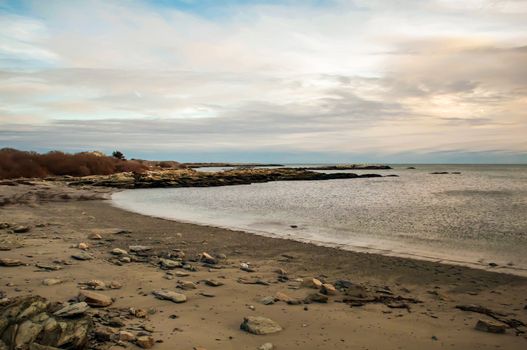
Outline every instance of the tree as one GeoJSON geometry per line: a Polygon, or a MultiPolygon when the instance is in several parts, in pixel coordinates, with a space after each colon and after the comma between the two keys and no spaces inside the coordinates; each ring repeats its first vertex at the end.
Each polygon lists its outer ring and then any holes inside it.
{"type": "Polygon", "coordinates": [[[121,160],[125,160],[125,157],[123,153],[119,151],[115,150],[112,154],[113,157],[121,160]]]}

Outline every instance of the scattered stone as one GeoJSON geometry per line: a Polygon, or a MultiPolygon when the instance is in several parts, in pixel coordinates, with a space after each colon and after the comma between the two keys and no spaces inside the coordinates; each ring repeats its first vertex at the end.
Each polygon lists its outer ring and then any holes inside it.
{"type": "Polygon", "coordinates": [[[9,267],[13,267],[25,265],[24,263],[19,260],[15,259],[5,258],[0,258],[0,266],[9,267]]]}
{"type": "Polygon", "coordinates": [[[257,316],[249,316],[245,318],[239,328],[250,333],[258,335],[263,335],[270,334],[282,331],[282,327],[274,321],[268,318],[257,316]]]}
{"type": "Polygon", "coordinates": [[[205,252],[202,252],[200,256],[200,261],[204,262],[208,264],[217,264],[217,259],[214,258],[214,257],[209,254],[205,252]]]}
{"type": "Polygon", "coordinates": [[[242,263],[240,264],[240,268],[242,271],[251,272],[255,272],[256,270],[251,267],[250,266],[248,263],[242,263]]]}
{"type": "Polygon", "coordinates": [[[121,255],[128,255],[128,252],[126,250],[119,248],[114,248],[113,250],[112,248],[111,254],[120,256],[121,255]]]}
{"type": "Polygon", "coordinates": [[[281,268],[277,269],[274,272],[282,276],[283,276],[287,275],[287,271],[281,268]]]}
{"type": "Polygon", "coordinates": [[[305,287],[309,288],[320,289],[322,286],[322,282],[319,280],[315,278],[307,278],[302,280],[302,286],[305,287]]]}
{"type": "Polygon", "coordinates": [[[159,260],[159,264],[162,269],[173,269],[182,267],[182,263],[179,261],[177,261],[169,259],[162,258],[159,260]]]}
{"type": "Polygon", "coordinates": [[[180,271],[176,271],[175,274],[176,277],[188,277],[190,274],[186,272],[180,271]]]}
{"type": "Polygon", "coordinates": [[[132,261],[130,257],[128,256],[121,256],[119,259],[120,262],[125,263],[130,263],[132,261]]]}
{"type": "Polygon", "coordinates": [[[93,240],[102,240],[102,236],[100,234],[96,233],[91,233],[88,235],[88,239],[93,240]]]}
{"type": "Polygon", "coordinates": [[[112,298],[108,296],[103,294],[97,293],[90,291],[84,290],[80,292],[78,297],[79,301],[84,301],[89,305],[93,307],[105,307],[111,305],[113,302],[112,298]]]}
{"type": "Polygon", "coordinates": [[[217,296],[215,294],[208,292],[200,292],[199,294],[205,297],[209,297],[209,298],[217,296]]]}
{"type": "Polygon", "coordinates": [[[335,295],[336,293],[336,289],[333,285],[328,283],[323,283],[320,292],[327,295],[335,295]]]}
{"type": "Polygon", "coordinates": [[[12,229],[14,233],[26,233],[30,231],[30,227],[28,226],[23,225],[19,225],[17,226],[16,226],[12,229]]]}
{"type": "Polygon", "coordinates": [[[89,249],[89,245],[86,243],[83,242],[79,243],[77,247],[82,250],[87,250],[89,249]]]}
{"type": "Polygon", "coordinates": [[[128,331],[119,331],[118,335],[118,339],[121,341],[125,341],[132,342],[136,340],[136,336],[132,333],[128,331]]]}
{"type": "Polygon", "coordinates": [[[54,271],[61,270],[62,268],[62,266],[58,265],[53,265],[37,263],[36,266],[37,267],[45,270],[49,270],[54,271]]]}
{"type": "Polygon", "coordinates": [[[187,290],[196,289],[197,287],[195,283],[191,281],[178,281],[178,287],[182,289],[187,290]]]}
{"type": "Polygon", "coordinates": [[[132,245],[134,246],[129,246],[129,248],[130,252],[139,253],[147,252],[148,251],[152,250],[152,247],[148,246],[140,245],[132,245]]]}
{"type": "Polygon", "coordinates": [[[173,301],[171,302],[177,303],[181,303],[186,302],[187,298],[184,294],[179,293],[171,291],[161,290],[157,290],[152,292],[152,293],[155,297],[159,299],[173,301]]]}
{"type": "Polygon", "coordinates": [[[107,285],[109,289],[121,289],[123,285],[120,282],[116,281],[110,281],[107,285]]]}
{"type": "Polygon", "coordinates": [[[273,344],[271,343],[265,343],[261,345],[258,349],[259,350],[274,350],[275,348],[273,344]]]}
{"type": "Polygon", "coordinates": [[[152,348],[154,346],[155,342],[154,338],[151,336],[138,336],[136,340],[136,344],[140,347],[146,349],[152,348]]]}
{"type": "Polygon", "coordinates": [[[488,266],[492,267],[496,267],[499,265],[497,263],[491,262],[487,264],[489,265],[488,266]]]}
{"type": "Polygon", "coordinates": [[[68,317],[80,315],[85,313],[89,308],[88,304],[85,302],[78,302],[80,303],[76,303],[68,305],[59,310],[54,313],[55,316],[68,317]]]}
{"type": "Polygon", "coordinates": [[[287,303],[292,301],[295,299],[282,292],[277,292],[275,295],[275,300],[285,302],[287,303]]]}
{"type": "Polygon", "coordinates": [[[106,283],[100,280],[91,280],[89,281],[84,283],[80,283],[86,285],[89,289],[98,290],[104,290],[106,287],[106,283]]]}
{"type": "Polygon", "coordinates": [[[85,252],[80,252],[78,253],[72,254],[71,256],[73,259],[82,261],[91,260],[93,259],[93,256],[85,252]]]}
{"type": "Polygon", "coordinates": [[[312,302],[323,303],[327,303],[328,299],[328,296],[320,293],[311,293],[313,294],[309,294],[305,299],[306,304],[307,303],[312,302]]]}
{"type": "Polygon", "coordinates": [[[263,298],[259,301],[264,305],[270,305],[275,303],[275,297],[271,296],[268,296],[263,298]]]}
{"type": "Polygon", "coordinates": [[[478,320],[478,321],[475,326],[475,330],[491,333],[501,334],[506,332],[507,326],[503,324],[499,324],[495,322],[483,320],[478,320]]]}
{"type": "Polygon", "coordinates": [[[51,286],[55,285],[60,284],[63,282],[62,280],[54,278],[47,278],[49,279],[44,279],[42,282],[43,285],[47,286],[51,286]]]}
{"type": "Polygon", "coordinates": [[[146,318],[147,314],[147,311],[143,309],[139,309],[131,308],[129,310],[130,314],[138,318],[146,318]]]}
{"type": "Polygon", "coordinates": [[[223,284],[225,283],[212,279],[207,279],[203,281],[205,282],[205,284],[212,287],[217,287],[225,285],[223,284]]]}

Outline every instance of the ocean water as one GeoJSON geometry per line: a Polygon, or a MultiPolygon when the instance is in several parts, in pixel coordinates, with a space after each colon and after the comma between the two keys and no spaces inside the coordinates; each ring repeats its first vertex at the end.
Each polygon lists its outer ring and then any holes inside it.
{"type": "Polygon", "coordinates": [[[146,189],[128,190],[114,194],[112,199],[115,206],[141,214],[182,221],[241,230],[263,235],[285,238],[346,249],[453,263],[485,268],[492,262],[500,265],[494,270],[527,276],[527,166],[481,165],[415,165],[415,170],[406,169],[410,165],[399,165],[392,170],[362,171],[351,171],[357,173],[396,174],[400,177],[349,179],[322,181],[275,182],[247,185],[203,188],[146,189]],[[429,173],[438,171],[461,172],[461,174],[435,175],[429,173]]]}

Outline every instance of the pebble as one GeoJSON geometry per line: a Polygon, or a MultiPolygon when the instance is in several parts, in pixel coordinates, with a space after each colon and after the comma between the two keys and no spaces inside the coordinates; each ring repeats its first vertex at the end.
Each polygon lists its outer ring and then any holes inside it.
{"type": "Polygon", "coordinates": [[[501,334],[506,332],[507,326],[503,324],[500,324],[495,322],[483,320],[478,320],[475,326],[475,330],[491,333],[501,334]]]}
{"type": "Polygon", "coordinates": [[[116,255],[128,255],[128,252],[126,250],[119,248],[115,248],[111,250],[111,254],[116,255]]]}
{"type": "Polygon", "coordinates": [[[152,348],[154,346],[155,342],[154,338],[151,336],[138,336],[136,340],[136,344],[140,347],[146,349],[152,348]]]}
{"type": "Polygon", "coordinates": [[[187,298],[184,294],[179,293],[171,291],[161,290],[157,290],[152,292],[152,293],[155,297],[159,299],[173,301],[171,302],[177,303],[181,303],[186,302],[187,298]]]}
{"type": "Polygon", "coordinates": [[[258,349],[259,350],[274,350],[275,348],[273,344],[271,343],[265,343],[261,345],[258,349]]]}
{"type": "Polygon", "coordinates": [[[47,278],[49,279],[44,279],[42,282],[43,285],[47,286],[51,286],[59,284],[63,282],[62,280],[54,278],[47,278]]]}
{"type": "Polygon", "coordinates": [[[105,307],[110,305],[114,302],[113,301],[109,296],[102,294],[89,291],[84,290],[79,292],[79,297],[77,298],[81,301],[85,301],[88,305],[95,307],[105,307]]]}
{"type": "Polygon", "coordinates": [[[318,289],[322,287],[322,282],[319,280],[315,278],[307,278],[302,280],[302,285],[303,287],[312,288],[318,289]]]}
{"type": "Polygon", "coordinates": [[[270,334],[282,331],[282,327],[277,323],[271,319],[259,316],[249,316],[245,318],[239,328],[250,333],[258,335],[263,335],[270,334]]]}

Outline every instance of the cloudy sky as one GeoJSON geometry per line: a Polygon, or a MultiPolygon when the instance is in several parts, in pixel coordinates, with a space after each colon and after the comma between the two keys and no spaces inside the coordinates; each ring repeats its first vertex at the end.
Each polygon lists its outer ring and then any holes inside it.
{"type": "Polygon", "coordinates": [[[69,151],[119,149],[130,157],[206,161],[347,162],[527,162],[527,0],[339,0],[243,1],[239,0],[77,1],[24,1],[0,0],[0,146],[42,151],[57,149],[69,151]]]}

